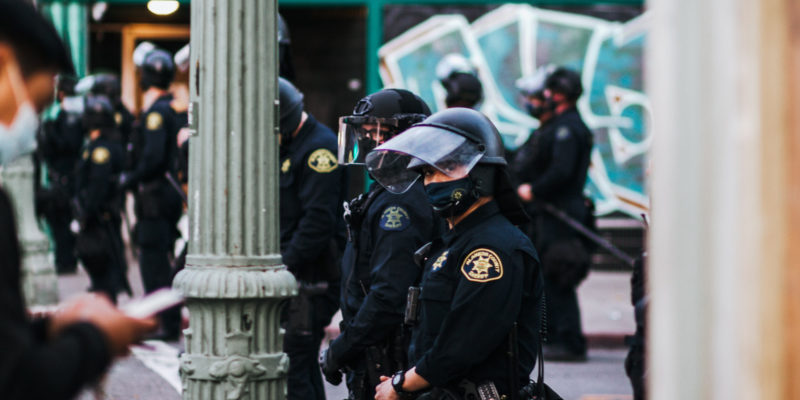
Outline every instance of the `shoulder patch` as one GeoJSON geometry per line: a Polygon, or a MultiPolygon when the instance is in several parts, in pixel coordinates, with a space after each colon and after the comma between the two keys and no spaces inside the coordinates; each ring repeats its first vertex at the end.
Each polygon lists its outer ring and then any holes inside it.
{"type": "Polygon", "coordinates": [[[570,135],[571,133],[568,127],[561,126],[556,133],[556,139],[558,140],[562,140],[567,139],[570,135]]]}
{"type": "Polygon", "coordinates": [[[500,279],[503,275],[503,266],[499,256],[494,251],[484,248],[479,248],[469,253],[462,264],[461,269],[462,274],[470,281],[483,283],[500,279]]]}
{"type": "Polygon", "coordinates": [[[337,159],[330,150],[322,148],[312,152],[308,158],[308,166],[313,170],[320,173],[327,173],[336,169],[338,165],[337,163],[337,159]]]}
{"type": "Polygon", "coordinates": [[[162,127],[163,122],[161,114],[157,112],[150,112],[146,118],[146,126],[147,130],[156,130],[162,127]]]}
{"type": "Polygon", "coordinates": [[[405,209],[399,206],[388,206],[381,215],[379,226],[383,229],[389,231],[401,231],[406,229],[410,224],[410,215],[405,209]]]}
{"type": "Polygon", "coordinates": [[[106,148],[101,146],[96,148],[92,152],[92,161],[97,164],[103,164],[109,161],[110,156],[110,152],[106,148]]]}
{"type": "Polygon", "coordinates": [[[280,169],[282,173],[287,173],[289,170],[291,166],[291,161],[288,157],[281,165],[280,169]]]}
{"type": "Polygon", "coordinates": [[[450,250],[447,250],[441,254],[435,261],[432,266],[432,271],[436,271],[442,268],[447,259],[448,254],[450,250]]]}

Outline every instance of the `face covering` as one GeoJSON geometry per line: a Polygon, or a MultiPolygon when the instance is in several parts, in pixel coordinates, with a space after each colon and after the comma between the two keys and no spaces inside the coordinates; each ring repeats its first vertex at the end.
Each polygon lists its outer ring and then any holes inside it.
{"type": "Polygon", "coordinates": [[[478,199],[474,189],[474,184],[469,176],[460,179],[446,182],[429,183],[425,185],[425,191],[429,201],[436,213],[445,218],[459,216],[468,210],[478,199]]]}
{"type": "Polygon", "coordinates": [[[538,119],[546,112],[550,111],[554,109],[554,105],[552,101],[548,99],[544,101],[542,105],[538,106],[534,106],[529,102],[525,102],[525,108],[528,113],[534,118],[538,119]]]}
{"type": "Polygon", "coordinates": [[[27,95],[23,96],[24,91],[22,78],[17,65],[13,65],[6,68],[13,94],[18,103],[18,108],[13,121],[8,127],[0,123],[0,165],[4,165],[23,155],[28,154],[34,151],[36,147],[36,143],[35,138],[39,123],[38,117],[27,95]]]}

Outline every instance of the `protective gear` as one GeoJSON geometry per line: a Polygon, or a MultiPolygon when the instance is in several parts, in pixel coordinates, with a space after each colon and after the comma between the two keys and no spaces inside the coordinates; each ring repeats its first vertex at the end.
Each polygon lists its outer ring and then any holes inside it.
{"type": "Polygon", "coordinates": [[[448,217],[452,215],[461,215],[471,206],[477,201],[479,197],[475,190],[475,185],[469,177],[463,178],[451,181],[431,183],[425,185],[425,192],[435,212],[444,217],[448,217]]]}
{"type": "Polygon", "coordinates": [[[287,146],[291,141],[292,135],[299,125],[301,121],[304,105],[303,101],[304,97],[302,93],[289,81],[279,76],[279,93],[280,115],[279,127],[280,133],[280,142],[281,146],[287,146]]]}
{"type": "Polygon", "coordinates": [[[117,125],[114,116],[114,109],[110,100],[105,95],[90,95],[85,98],[85,106],[83,116],[83,126],[89,131],[97,129],[106,129],[113,128],[117,125]]]}
{"type": "Polygon", "coordinates": [[[574,102],[583,94],[583,89],[579,72],[561,67],[559,67],[548,76],[545,83],[545,88],[552,92],[564,94],[569,102],[574,102]]]}
{"type": "Polygon", "coordinates": [[[496,128],[486,116],[474,110],[463,108],[452,108],[437,113],[411,128],[402,135],[385,143],[366,156],[367,168],[377,182],[393,193],[401,193],[409,188],[421,175],[420,170],[427,164],[455,180],[468,177],[474,187],[459,198],[451,195],[449,207],[440,202],[436,207],[447,212],[448,216],[456,216],[471,201],[469,197],[495,196],[502,213],[513,223],[518,224],[527,221],[527,217],[517,196],[513,195],[514,191],[507,172],[502,141],[496,128]]]}
{"type": "Polygon", "coordinates": [[[278,32],[277,40],[279,45],[287,45],[291,44],[290,36],[288,27],[285,21],[280,13],[278,15],[278,32]]]}
{"type": "Polygon", "coordinates": [[[418,96],[406,90],[400,89],[385,89],[361,99],[356,105],[352,115],[340,118],[338,160],[341,165],[364,165],[366,155],[377,146],[406,130],[412,125],[421,121],[431,114],[430,110],[425,102],[418,96]]]}
{"type": "Polygon", "coordinates": [[[467,176],[477,163],[505,166],[504,149],[498,131],[489,119],[479,112],[464,108],[454,108],[439,112],[412,127],[402,135],[381,145],[366,157],[367,168],[376,180],[393,193],[403,193],[421,176],[419,169],[426,164],[432,166],[452,178],[458,179],[467,176]]]}
{"type": "Polygon", "coordinates": [[[114,74],[107,73],[105,74],[100,74],[92,75],[81,80],[82,83],[84,79],[91,79],[91,85],[88,90],[89,93],[99,95],[104,95],[114,104],[119,101],[121,92],[120,79],[114,74]]]}
{"type": "Polygon", "coordinates": [[[534,74],[523,77],[517,80],[515,84],[521,95],[525,97],[524,106],[526,111],[533,117],[539,119],[542,114],[555,110],[555,105],[552,99],[545,97],[544,92],[545,88],[545,84],[549,76],[557,67],[550,65],[538,67],[534,74]],[[540,105],[534,106],[530,101],[531,98],[540,100],[540,105]]]}
{"type": "Polygon", "coordinates": [[[36,148],[36,135],[39,124],[39,119],[24,88],[22,76],[18,65],[14,63],[10,63],[6,69],[12,92],[18,105],[17,111],[11,124],[7,126],[0,124],[0,165],[4,165],[21,156],[33,152],[36,148]]]}
{"type": "Polygon", "coordinates": [[[141,75],[140,86],[145,90],[151,87],[156,87],[162,89],[167,89],[173,80],[175,73],[175,65],[173,60],[169,53],[163,50],[156,48],[146,53],[141,65],[141,75]]]}
{"type": "Polygon", "coordinates": [[[332,356],[332,350],[329,348],[324,350],[320,356],[319,360],[319,364],[326,381],[334,385],[339,385],[342,381],[342,373],[339,366],[336,364],[335,360],[332,356]]]}
{"type": "Polygon", "coordinates": [[[474,73],[454,72],[445,78],[440,80],[447,93],[445,103],[448,108],[455,107],[459,107],[476,108],[483,99],[482,83],[474,73]]]}

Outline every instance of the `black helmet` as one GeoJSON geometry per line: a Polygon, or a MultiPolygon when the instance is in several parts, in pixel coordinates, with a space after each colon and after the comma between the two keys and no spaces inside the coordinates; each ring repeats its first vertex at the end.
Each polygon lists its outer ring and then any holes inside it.
{"type": "Polygon", "coordinates": [[[521,95],[525,97],[526,99],[523,105],[528,113],[535,118],[539,118],[545,113],[554,109],[555,105],[552,99],[546,98],[544,94],[546,81],[550,75],[555,71],[555,67],[551,65],[539,67],[533,74],[524,76],[517,80],[515,84],[521,95]],[[535,106],[530,102],[529,98],[538,99],[540,105],[535,106]]]}
{"type": "Polygon", "coordinates": [[[564,94],[568,101],[572,102],[576,101],[582,95],[583,91],[580,75],[576,71],[560,67],[559,67],[549,75],[545,83],[545,87],[552,92],[564,94]]]}
{"type": "Polygon", "coordinates": [[[277,35],[278,33],[277,40],[279,45],[288,45],[291,43],[289,31],[288,27],[285,21],[280,13],[278,13],[278,24],[277,35]]]}
{"type": "Polygon", "coordinates": [[[119,79],[115,74],[107,73],[93,75],[94,78],[93,83],[89,91],[92,94],[101,95],[105,96],[114,103],[118,102],[120,99],[121,88],[119,79]]]}
{"type": "Polygon", "coordinates": [[[481,196],[495,196],[503,213],[514,223],[524,222],[522,207],[510,184],[510,178],[507,171],[502,140],[494,124],[483,113],[467,108],[451,108],[439,112],[410,128],[406,133],[379,146],[366,157],[367,168],[374,178],[390,192],[401,193],[409,189],[421,176],[420,169],[425,166],[432,167],[455,180],[468,180],[468,191],[457,187],[444,205],[434,205],[435,210],[444,216],[461,214],[481,196]]]}
{"type": "Polygon", "coordinates": [[[109,98],[104,95],[98,94],[90,94],[85,97],[85,103],[83,115],[83,126],[88,130],[115,128],[116,124],[114,116],[114,108],[109,98]]]}
{"type": "Polygon", "coordinates": [[[475,74],[455,71],[440,81],[447,92],[445,103],[448,108],[455,107],[461,107],[474,108],[483,98],[483,92],[481,82],[475,74]]]}
{"type": "Polygon", "coordinates": [[[279,76],[279,96],[280,116],[279,127],[281,138],[281,144],[286,145],[290,142],[292,133],[297,129],[301,121],[302,113],[304,109],[303,94],[289,81],[279,76]]]}
{"type": "Polygon", "coordinates": [[[166,51],[159,49],[153,49],[145,55],[141,67],[141,87],[146,89],[152,86],[167,90],[173,79],[175,74],[175,65],[172,56],[166,51]]]}
{"type": "Polygon", "coordinates": [[[341,117],[339,125],[339,163],[345,165],[363,165],[365,156],[375,147],[388,140],[431,115],[428,105],[418,96],[407,90],[401,89],[384,89],[365,97],[358,102],[354,108],[352,115],[341,117]]]}

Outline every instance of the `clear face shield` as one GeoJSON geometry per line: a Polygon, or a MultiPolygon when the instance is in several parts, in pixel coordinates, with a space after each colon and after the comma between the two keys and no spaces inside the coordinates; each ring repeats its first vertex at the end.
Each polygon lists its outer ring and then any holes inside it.
{"type": "Polygon", "coordinates": [[[389,191],[397,194],[406,192],[422,175],[424,167],[429,166],[454,179],[466,177],[485,152],[485,148],[480,144],[469,140],[465,137],[443,128],[430,125],[416,125],[403,133],[380,146],[366,156],[366,166],[373,178],[389,191]]]}
{"type": "Polygon", "coordinates": [[[367,154],[375,148],[395,136],[398,130],[399,120],[392,118],[381,118],[366,116],[346,116],[339,119],[338,145],[338,163],[344,165],[364,165],[367,154]]]}

